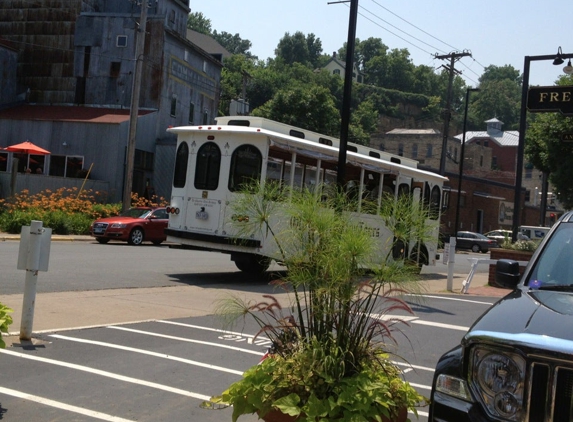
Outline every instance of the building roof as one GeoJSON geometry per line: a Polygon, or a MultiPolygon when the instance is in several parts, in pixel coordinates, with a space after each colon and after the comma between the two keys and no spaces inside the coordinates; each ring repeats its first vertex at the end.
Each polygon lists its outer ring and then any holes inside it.
{"type": "MultiPolygon", "coordinates": [[[[500,131],[494,134],[490,133],[486,131],[467,131],[465,141],[466,144],[470,142],[475,139],[485,139],[492,140],[496,142],[501,146],[511,147],[518,146],[519,136],[519,131],[500,131]]],[[[463,134],[460,134],[453,137],[463,141],[463,134]]]]}
{"type": "MultiPolygon", "coordinates": [[[[92,123],[98,123],[117,124],[129,121],[130,117],[130,109],[124,109],[77,106],[61,106],[39,105],[26,104],[0,110],[0,119],[7,120],[24,120],[47,121],[62,121],[92,123]]],[[[154,111],[150,110],[140,110],[138,112],[139,116],[145,115],[154,111]]]]}
{"type": "Polygon", "coordinates": [[[206,35],[190,29],[187,29],[186,38],[192,43],[206,52],[212,55],[219,55],[223,58],[227,58],[232,56],[232,54],[217,42],[215,39],[208,35],[206,35]]]}
{"type": "Polygon", "coordinates": [[[388,135],[436,135],[441,133],[438,130],[434,129],[403,129],[397,128],[399,129],[394,129],[386,133],[388,135]]]}

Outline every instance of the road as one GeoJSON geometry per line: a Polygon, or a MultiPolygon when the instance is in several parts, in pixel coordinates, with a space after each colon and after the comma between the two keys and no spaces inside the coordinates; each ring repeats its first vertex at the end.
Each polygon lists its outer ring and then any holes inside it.
{"type": "MultiPolygon", "coordinates": [[[[236,282],[238,285],[253,281],[252,277],[240,273],[227,254],[172,249],[167,246],[154,246],[150,244],[131,246],[124,243],[111,243],[104,245],[93,242],[52,242],[51,246],[48,271],[38,273],[37,293],[128,288],[174,286],[183,284],[204,285],[236,282]]],[[[0,295],[22,294],[25,272],[16,268],[19,242],[15,241],[0,242],[0,295]]],[[[476,257],[487,258],[489,254],[456,253],[455,273],[468,274],[470,269],[468,258],[476,257]]],[[[440,262],[434,267],[423,267],[422,274],[447,273],[447,267],[440,262]]],[[[269,270],[279,271],[284,268],[274,264],[269,270]]],[[[487,266],[480,266],[477,271],[487,272],[487,266]]],[[[265,280],[258,280],[262,285],[265,280]]]]}
{"type": "MultiPolygon", "coordinates": [[[[223,391],[230,383],[239,379],[242,372],[259,361],[268,343],[265,339],[252,339],[257,329],[251,322],[223,332],[219,320],[211,316],[161,321],[155,321],[42,334],[39,343],[32,347],[14,347],[0,351],[0,419],[4,422],[37,420],[50,421],[90,421],[94,420],[117,421],[231,421],[230,409],[208,410],[200,407],[204,400],[223,391]]],[[[495,299],[482,297],[477,299],[455,296],[432,296],[410,302],[416,315],[403,330],[403,337],[398,336],[400,357],[393,358],[405,372],[405,377],[421,394],[429,396],[434,367],[440,355],[457,344],[471,322],[494,303],[495,299]]],[[[421,408],[419,421],[427,421],[427,408],[421,408]]],[[[241,422],[256,421],[256,416],[240,417],[241,422]]]]}
{"type": "MultiPolygon", "coordinates": [[[[0,417],[2,421],[154,421],[231,421],[231,409],[207,410],[200,407],[203,401],[221,392],[232,382],[239,379],[242,372],[259,361],[269,343],[263,339],[252,339],[258,328],[250,321],[235,327],[224,327],[216,316],[208,316],[149,321],[38,334],[34,345],[23,344],[0,351],[0,417]]],[[[194,252],[151,246],[134,247],[121,244],[100,245],[92,242],[52,242],[49,271],[39,275],[38,290],[43,292],[168,286],[190,284],[203,286],[201,293],[209,301],[217,287],[234,283],[239,290],[263,293],[268,287],[268,279],[255,280],[239,273],[227,256],[214,253],[194,252]]],[[[456,345],[472,322],[498,299],[494,298],[448,295],[408,296],[415,315],[398,339],[398,348],[393,358],[403,368],[406,378],[421,394],[429,396],[433,369],[440,355],[456,345]]],[[[21,293],[24,273],[16,268],[18,242],[1,242],[0,247],[0,294],[21,293]]],[[[460,255],[456,262],[457,271],[469,271],[468,255],[460,255]]],[[[259,420],[254,416],[244,416],[239,421],[248,422],[259,420]]],[[[420,409],[420,421],[426,421],[426,409],[420,409]]],[[[445,266],[440,264],[433,271],[445,272],[445,266]]]]}

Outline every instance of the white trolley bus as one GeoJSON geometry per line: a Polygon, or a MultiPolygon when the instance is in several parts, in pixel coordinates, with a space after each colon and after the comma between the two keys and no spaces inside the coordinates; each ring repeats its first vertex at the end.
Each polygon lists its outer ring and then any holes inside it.
{"type": "MultiPolygon", "coordinates": [[[[276,252],[264,237],[237,240],[237,233],[232,224],[230,205],[245,179],[254,179],[262,183],[268,180],[275,180],[293,188],[309,188],[336,183],[339,139],[254,116],[219,117],[213,125],[175,127],[167,130],[178,135],[172,194],[169,208],[169,224],[166,230],[167,240],[182,248],[227,253],[241,271],[264,271],[276,252]]],[[[397,201],[401,195],[409,195],[425,204],[430,210],[427,223],[431,228],[431,239],[421,244],[416,238],[401,248],[403,257],[411,257],[416,246],[418,252],[415,259],[419,264],[434,265],[437,257],[439,222],[442,200],[442,187],[446,178],[434,173],[417,169],[417,161],[348,142],[346,177],[358,190],[358,199],[367,191],[380,202],[384,192],[397,201]]],[[[382,218],[377,213],[361,211],[359,199],[356,212],[356,218],[370,229],[379,243],[380,256],[387,256],[392,245],[393,233],[386,227],[382,218]]]]}

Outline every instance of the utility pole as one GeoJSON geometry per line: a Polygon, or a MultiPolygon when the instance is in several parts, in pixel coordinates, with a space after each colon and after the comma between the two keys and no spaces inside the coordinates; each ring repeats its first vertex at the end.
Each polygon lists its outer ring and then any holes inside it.
{"type": "Polygon", "coordinates": [[[449,134],[449,127],[451,116],[451,102],[454,74],[458,74],[462,73],[455,69],[455,62],[461,58],[467,56],[471,57],[471,53],[467,51],[455,52],[445,55],[435,55],[435,58],[440,59],[450,59],[450,65],[443,65],[444,68],[449,71],[448,91],[447,93],[446,106],[444,118],[443,138],[439,174],[441,175],[445,175],[445,171],[447,147],[447,141],[449,134]]]}
{"type": "Polygon", "coordinates": [[[351,102],[352,83],[353,79],[354,61],[354,56],[356,36],[356,30],[358,10],[358,0],[345,0],[341,1],[331,2],[327,4],[345,3],[350,2],[350,9],[345,69],[342,107],[341,112],[341,124],[340,139],[337,174],[337,184],[342,190],[346,180],[346,166],[347,148],[349,129],[351,102]]]}
{"type": "Polygon", "coordinates": [[[125,176],[122,208],[125,211],[131,207],[131,194],[133,182],[134,164],[136,137],[136,131],[139,107],[142,73],[142,56],[144,52],[146,32],[146,28],[148,0],[141,0],[141,11],[139,24],[137,30],[135,57],[135,68],[133,80],[130,113],[129,130],[129,134],[126,153],[126,159],[125,176]]]}

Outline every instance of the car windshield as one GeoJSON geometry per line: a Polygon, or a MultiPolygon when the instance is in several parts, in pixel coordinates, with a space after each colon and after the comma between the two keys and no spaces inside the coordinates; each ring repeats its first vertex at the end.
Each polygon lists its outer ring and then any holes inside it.
{"type": "Polygon", "coordinates": [[[528,286],[534,289],[553,290],[573,289],[573,224],[565,223],[559,226],[557,230],[544,247],[527,282],[528,286]]]}
{"type": "Polygon", "coordinates": [[[138,218],[144,218],[152,211],[148,209],[144,209],[132,208],[122,213],[121,216],[127,217],[138,218]]]}

